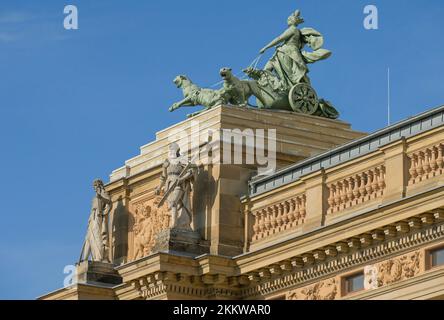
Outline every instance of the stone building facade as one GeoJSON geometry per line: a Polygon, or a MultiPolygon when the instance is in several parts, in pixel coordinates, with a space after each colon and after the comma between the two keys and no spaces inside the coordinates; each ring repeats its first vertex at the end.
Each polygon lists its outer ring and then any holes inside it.
{"type": "MultiPolygon", "coordinates": [[[[113,201],[110,223],[110,264],[83,262],[78,267],[78,283],[43,296],[39,299],[113,299],[117,300],[152,299],[272,299],[287,300],[444,299],[444,107],[437,108],[369,135],[354,131],[344,122],[282,111],[270,111],[220,106],[157,133],[156,141],[141,147],[140,155],[125,162],[125,166],[112,172],[106,188],[113,201]],[[158,206],[161,196],[155,192],[172,137],[189,137],[188,141],[207,140],[209,130],[220,133],[222,129],[276,129],[276,171],[257,177],[258,164],[221,164],[201,161],[192,194],[192,228],[199,235],[198,239],[179,239],[166,250],[156,250],[156,236],[171,226],[168,205],[158,206]]],[[[210,153],[223,153],[220,136],[214,136],[210,153]]],[[[250,151],[244,148],[244,160],[250,151]]]]}

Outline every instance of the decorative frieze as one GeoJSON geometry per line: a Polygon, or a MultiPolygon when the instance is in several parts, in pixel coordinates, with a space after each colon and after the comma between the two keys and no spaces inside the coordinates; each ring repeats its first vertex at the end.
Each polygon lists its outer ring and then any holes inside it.
{"type": "Polygon", "coordinates": [[[328,204],[329,205],[327,214],[333,214],[352,207],[383,196],[386,187],[385,178],[386,174],[384,165],[380,165],[370,169],[353,175],[330,184],[327,187],[329,191],[328,204]]]}
{"type": "Polygon", "coordinates": [[[163,272],[157,272],[153,274],[133,281],[129,284],[136,291],[139,298],[146,299],[156,299],[163,295],[172,294],[197,297],[203,298],[214,297],[214,296],[233,299],[237,299],[241,297],[241,288],[250,284],[250,281],[247,276],[227,277],[223,275],[212,275],[208,274],[199,276],[191,276],[183,273],[163,272]]]}
{"type": "Polygon", "coordinates": [[[409,279],[418,275],[422,272],[422,261],[424,261],[424,255],[422,251],[415,251],[410,253],[378,263],[379,264],[369,265],[364,268],[364,286],[366,290],[372,290],[401,281],[409,279]]]}
{"type": "Polygon", "coordinates": [[[420,263],[423,259],[423,255],[421,251],[417,251],[386,261],[377,265],[377,279],[378,287],[388,285],[393,283],[411,278],[419,274],[421,270],[420,263]]]}
{"type": "Polygon", "coordinates": [[[338,295],[338,284],[336,279],[332,278],[324,281],[319,282],[313,285],[299,289],[294,290],[289,292],[286,296],[286,300],[334,300],[338,295]]]}
{"type": "MultiPolygon", "coordinates": [[[[340,299],[341,283],[338,277],[338,272],[343,272],[360,266],[364,268],[364,285],[366,290],[375,289],[415,277],[424,271],[423,267],[425,259],[424,251],[416,249],[427,244],[444,238],[444,224],[424,225],[421,230],[410,228],[408,234],[396,231],[396,226],[388,226],[342,241],[278,262],[269,265],[242,275],[232,275],[214,274],[192,275],[184,273],[165,272],[158,272],[144,276],[129,283],[138,293],[140,298],[149,299],[156,299],[166,294],[181,294],[204,298],[214,295],[226,298],[237,299],[243,297],[266,297],[275,293],[297,287],[286,294],[286,299],[309,300],[321,300],[340,299]],[[379,238],[376,243],[375,237],[386,235],[385,229],[393,232],[392,237],[379,238]],[[362,248],[362,239],[371,239],[372,244],[362,248]],[[356,244],[356,248],[351,248],[350,243],[356,244]]],[[[441,211],[436,210],[416,216],[420,221],[424,217],[430,217],[441,211]]],[[[401,222],[413,221],[411,217],[394,225],[403,225],[401,222]]]]}
{"type": "MultiPolygon", "coordinates": [[[[440,224],[423,229],[419,231],[412,230],[407,234],[400,232],[393,238],[388,238],[383,242],[375,243],[371,246],[350,251],[351,243],[359,244],[361,236],[351,239],[347,242],[339,242],[335,244],[324,248],[323,250],[327,251],[335,247],[339,253],[344,253],[323,261],[314,259],[314,254],[310,253],[306,253],[291,260],[300,261],[297,267],[293,264],[294,267],[291,273],[287,273],[284,277],[271,277],[265,278],[261,277],[259,282],[254,286],[246,289],[245,295],[250,296],[259,296],[271,294],[286,287],[296,286],[305,282],[331,274],[335,274],[339,270],[346,270],[369,262],[387,256],[419,246],[431,241],[435,241],[444,238],[444,225],[440,224]]],[[[424,260],[423,254],[418,255],[418,251],[411,254],[407,254],[376,265],[369,265],[366,272],[367,288],[377,288],[394,282],[401,281],[416,276],[421,270],[419,266],[420,261],[424,260]],[[382,276],[383,273],[388,275],[382,276]]],[[[382,228],[394,232],[393,226],[382,228]]],[[[297,299],[302,299],[299,294],[297,299]]]]}

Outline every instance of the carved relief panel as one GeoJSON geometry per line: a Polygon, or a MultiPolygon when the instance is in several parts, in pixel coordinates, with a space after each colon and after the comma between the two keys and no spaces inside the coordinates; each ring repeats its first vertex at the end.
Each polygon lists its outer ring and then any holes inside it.
{"type": "Polygon", "coordinates": [[[162,197],[160,196],[151,195],[130,203],[130,219],[129,246],[129,251],[128,260],[131,261],[137,260],[150,254],[155,244],[156,236],[161,231],[169,228],[171,219],[167,204],[163,204],[159,209],[158,204],[162,197]]]}
{"type": "MultiPolygon", "coordinates": [[[[423,262],[424,262],[424,251],[416,251],[375,264],[364,267],[364,286],[365,290],[372,290],[415,277],[424,272],[423,262]]],[[[337,278],[331,278],[308,286],[289,291],[286,295],[286,300],[332,300],[339,299],[341,295],[340,288],[341,280],[337,278]]]]}
{"type": "Polygon", "coordinates": [[[364,283],[366,289],[374,289],[395,283],[401,281],[409,279],[418,275],[423,271],[421,265],[424,258],[422,251],[416,251],[411,253],[382,262],[374,265],[366,266],[364,274],[365,278],[364,283]]]}
{"type": "Polygon", "coordinates": [[[332,278],[306,287],[293,290],[287,293],[286,300],[333,300],[337,298],[338,294],[338,281],[334,278],[332,278]]]}
{"type": "Polygon", "coordinates": [[[422,252],[417,251],[400,257],[383,262],[377,265],[377,273],[378,287],[388,285],[393,283],[411,278],[418,275],[421,271],[420,265],[423,258],[422,256],[422,252]]]}

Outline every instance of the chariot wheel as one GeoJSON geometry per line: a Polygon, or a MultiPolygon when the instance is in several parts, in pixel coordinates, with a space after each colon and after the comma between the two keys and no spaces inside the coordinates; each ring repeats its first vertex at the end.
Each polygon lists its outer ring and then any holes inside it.
{"type": "Polygon", "coordinates": [[[304,83],[300,83],[293,86],[289,93],[289,100],[291,108],[296,112],[305,114],[312,115],[317,111],[319,103],[318,98],[316,93],[312,87],[304,83]]]}

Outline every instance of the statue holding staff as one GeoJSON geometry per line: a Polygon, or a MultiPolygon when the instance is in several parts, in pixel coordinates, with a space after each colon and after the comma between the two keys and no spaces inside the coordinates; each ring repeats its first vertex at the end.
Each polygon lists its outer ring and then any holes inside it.
{"type": "Polygon", "coordinates": [[[159,195],[162,189],[166,192],[158,205],[159,207],[166,201],[171,211],[171,228],[186,230],[191,230],[192,213],[190,196],[192,189],[192,184],[195,178],[197,168],[194,164],[181,157],[180,153],[180,149],[177,143],[172,143],[169,147],[169,152],[168,159],[164,161],[162,174],[160,180],[160,184],[156,189],[155,193],[159,195]]]}

